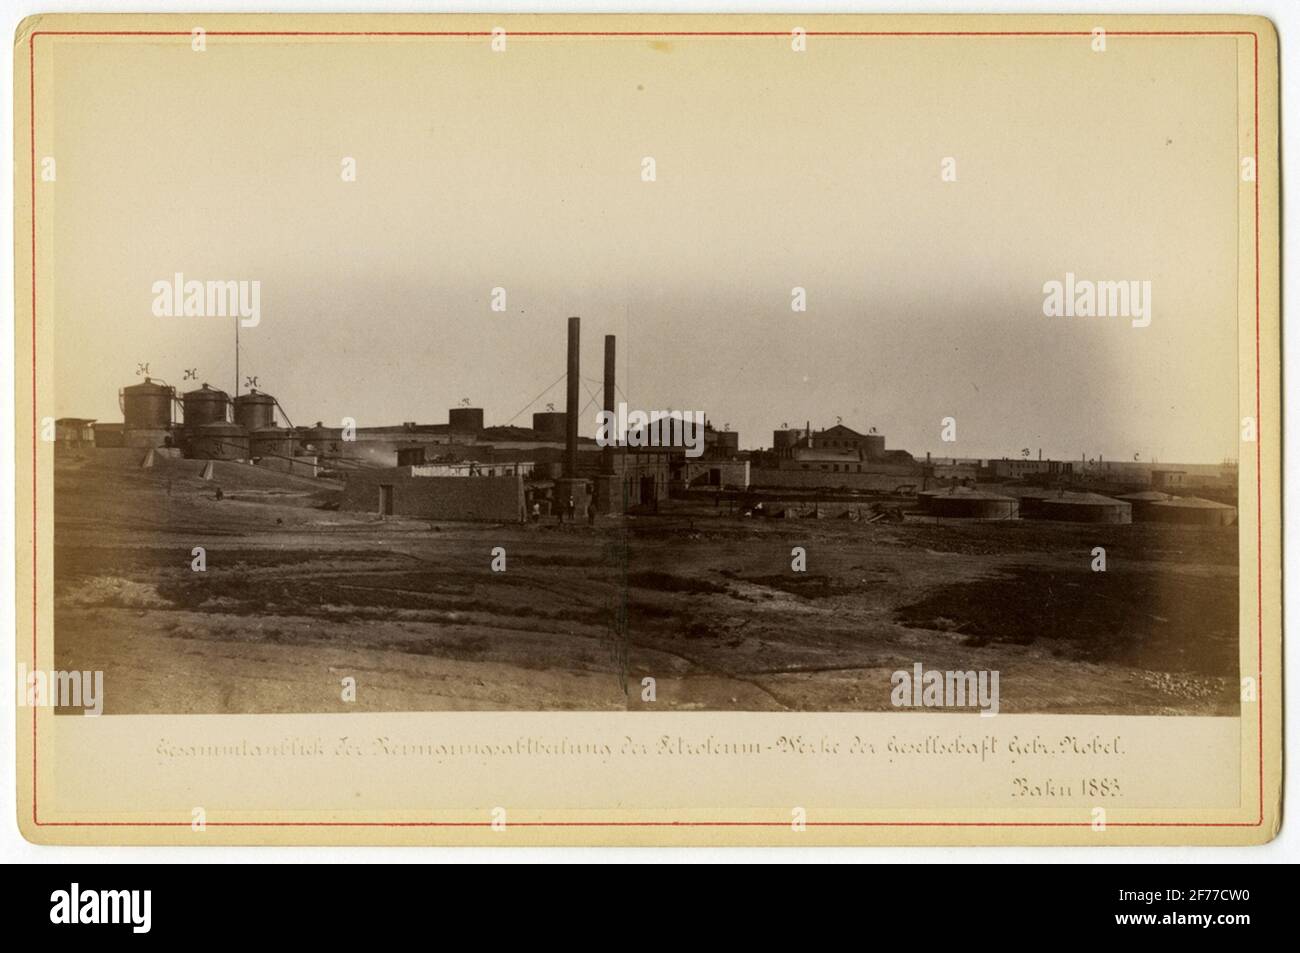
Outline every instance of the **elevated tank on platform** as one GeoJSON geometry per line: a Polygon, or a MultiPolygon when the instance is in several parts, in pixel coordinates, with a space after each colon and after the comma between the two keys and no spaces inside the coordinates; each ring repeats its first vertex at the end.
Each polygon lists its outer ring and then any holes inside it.
{"type": "Polygon", "coordinates": [[[230,401],[227,392],[211,387],[205,382],[201,388],[187,392],[182,397],[185,431],[192,436],[204,425],[216,422],[225,422],[227,418],[227,407],[230,401]]]}
{"type": "Polygon", "coordinates": [[[233,417],[235,423],[243,427],[251,433],[258,430],[275,426],[275,413],[277,402],[273,396],[254,390],[234,398],[233,403],[234,412],[233,417]]]}

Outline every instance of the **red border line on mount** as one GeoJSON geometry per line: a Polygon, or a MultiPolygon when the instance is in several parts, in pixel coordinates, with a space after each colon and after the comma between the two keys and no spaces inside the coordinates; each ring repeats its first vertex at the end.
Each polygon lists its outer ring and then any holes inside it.
{"type": "MultiPolygon", "coordinates": [[[[1257,682],[1259,778],[1259,816],[1255,822],[1116,822],[1109,827],[1176,828],[1260,827],[1264,822],[1262,526],[1262,450],[1258,423],[1261,409],[1260,350],[1259,92],[1258,71],[1258,34],[1253,31],[1187,31],[1107,31],[1108,36],[1249,36],[1253,38],[1254,79],[1255,247],[1255,306],[1257,506],[1257,603],[1258,607],[1257,682]]],[[[97,36],[156,37],[191,36],[192,31],[36,31],[29,35],[29,61],[31,194],[32,414],[32,670],[37,670],[37,474],[36,220],[34,39],[38,36],[97,36]]],[[[806,36],[835,37],[1089,37],[1092,31],[807,31],[806,36]]],[[[248,37],[491,37],[490,31],[205,31],[207,36],[248,37]]],[[[509,31],[513,37],[789,37],[789,31],[509,31]]],[[[287,827],[488,828],[491,822],[208,822],[211,827],[287,827]]],[[[789,827],[788,822],[665,821],[659,822],[511,822],[513,827],[789,827]]],[[[1089,828],[1086,822],[808,822],[809,827],[1056,827],[1089,828]]],[[[36,827],[190,827],[188,822],[40,822],[37,807],[37,709],[32,707],[32,822],[36,827]]]]}

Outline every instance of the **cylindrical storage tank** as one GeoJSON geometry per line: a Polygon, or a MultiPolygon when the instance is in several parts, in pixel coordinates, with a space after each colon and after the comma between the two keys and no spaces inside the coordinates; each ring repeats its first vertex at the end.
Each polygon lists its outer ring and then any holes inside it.
{"type": "Polygon", "coordinates": [[[564,442],[566,431],[566,413],[549,411],[533,413],[533,429],[539,433],[560,442],[564,442]]]}
{"type": "Polygon", "coordinates": [[[469,408],[461,407],[449,409],[449,426],[451,431],[463,433],[478,433],[484,429],[484,412],[482,408],[469,408]]]}
{"type": "Polygon", "coordinates": [[[1070,492],[1047,497],[1040,504],[1041,517],[1045,519],[1060,521],[1117,524],[1132,523],[1132,510],[1129,503],[1099,494],[1070,492]]]}
{"type": "Polygon", "coordinates": [[[773,431],[773,450],[780,451],[788,450],[796,444],[802,431],[787,429],[773,431]]]}
{"type": "Polygon", "coordinates": [[[248,430],[251,435],[254,431],[275,427],[275,416],[276,400],[270,395],[253,390],[248,393],[237,396],[233,401],[233,411],[234,422],[248,430]]]}
{"type": "Polygon", "coordinates": [[[926,491],[918,495],[924,513],[929,516],[944,518],[999,520],[1015,519],[1018,514],[1018,504],[1014,498],[988,492],[963,488],[953,488],[944,490],[926,491]]]}
{"type": "Polygon", "coordinates": [[[1035,519],[1042,518],[1042,502],[1052,494],[1047,491],[1025,493],[1019,495],[1019,515],[1021,519],[1035,519]]]}
{"type": "Polygon", "coordinates": [[[175,395],[175,388],[157,383],[146,377],[145,382],[124,387],[120,393],[120,404],[124,417],[124,430],[138,430],[147,431],[166,430],[172,424],[172,405],[175,395]]]}
{"type": "Polygon", "coordinates": [[[342,428],[326,427],[318,423],[313,427],[298,428],[298,439],[302,445],[311,444],[318,450],[325,444],[340,441],[342,436],[342,428]]]}
{"type": "Polygon", "coordinates": [[[1151,490],[1122,495],[1118,499],[1129,503],[1132,511],[1132,518],[1134,522],[1153,520],[1152,506],[1157,503],[1162,503],[1174,499],[1171,495],[1157,491],[1151,490]]]}
{"type": "Polygon", "coordinates": [[[335,446],[341,444],[343,429],[326,427],[317,422],[316,426],[299,429],[297,441],[300,452],[313,455],[326,456],[339,453],[342,449],[335,446]]]}
{"type": "Polygon", "coordinates": [[[227,409],[229,397],[226,392],[211,387],[205,382],[200,389],[187,392],[183,395],[184,425],[186,432],[193,435],[206,424],[226,421],[227,409]]]}
{"type": "Polygon", "coordinates": [[[291,428],[265,427],[248,432],[250,458],[266,457],[275,460],[291,460],[295,452],[298,434],[291,428]]]}
{"type": "Polygon", "coordinates": [[[216,421],[200,425],[190,438],[190,457],[201,459],[232,460],[244,460],[249,458],[249,436],[243,427],[224,421],[216,421]]]}
{"type": "Polygon", "coordinates": [[[738,452],[738,432],[732,431],[714,431],[714,447],[717,454],[730,457],[735,456],[738,452]]]}
{"type": "Polygon", "coordinates": [[[1176,497],[1163,502],[1153,503],[1149,506],[1150,519],[1157,522],[1207,526],[1230,526],[1236,521],[1237,511],[1235,507],[1209,500],[1193,497],[1176,497]]]}
{"type": "Polygon", "coordinates": [[[171,431],[162,429],[134,429],[123,431],[123,445],[132,448],[157,448],[169,445],[171,440],[171,431]]]}
{"type": "Polygon", "coordinates": [[[885,438],[883,435],[869,434],[863,437],[864,444],[863,448],[866,458],[870,460],[876,460],[882,458],[885,453],[885,438]]]}

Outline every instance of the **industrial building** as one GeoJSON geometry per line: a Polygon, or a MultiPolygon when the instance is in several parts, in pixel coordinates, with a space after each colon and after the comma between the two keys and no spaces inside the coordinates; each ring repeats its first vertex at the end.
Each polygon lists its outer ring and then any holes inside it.
{"type": "MultiPolygon", "coordinates": [[[[357,429],[354,441],[341,441],[340,434],[318,426],[303,433],[302,445],[324,455],[327,461],[371,464],[340,470],[346,482],[341,508],[432,519],[506,520],[531,518],[535,507],[544,517],[566,512],[572,499],[574,514],[585,518],[591,500],[602,515],[654,509],[668,497],[670,485],[684,480],[685,455],[681,448],[598,447],[593,439],[578,437],[580,362],[579,342],[580,320],[575,317],[568,320],[566,408],[562,413],[550,410],[533,414],[533,428],[486,426],[481,408],[452,408],[447,425],[357,429]]],[[[615,337],[605,336],[604,410],[614,411],[615,337]]],[[[727,432],[716,432],[715,457],[738,445],[727,432]]],[[[713,465],[720,471],[728,462],[718,458],[713,465]]]]}
{"type": "MultiPolygon", "coordinates": [[[[581,406],[580,318],[568,321],[564,408],[532,411],[531,426],[489,425],[483,408],[463,404],[448,409],[446,423],[424,424],[414,422],[366,427],[294,426],[274,396],[255,389],[232,395],[206,383],[182,393],[164,381],[148,378],[120,390],[121,424],[65,417],[55,421],[58,446],[165,448],[193,459],[242,462],[277,471],[345,481],[342,508],[385,515],[449,519],[513,520],[568,512],[585,515],[590,501],[601,515],[653,513],[673,494],[710,490],[766,494],[789,490],[794,499],[817,501],[818,495],[847,494],[852,506],[861,493],[916,501],[922,515],[968,519],[1045,519],[1113,523],[1141,520],[1229,525],[1237,510],[1223,502],[1170,497],[1164,490],[1198,487],[1224,501],[1235,488],[1235,465],[1158,466],[1142,462],[1069,461],[1022,458],[983,459],[926,457],[923,464],[906,451],[887,449],[885,437],[873,427],[861,432],[839,422],[825,429],[783,427],[774,431],[772,451],[741,451],[738,433],[698,417],[684,443],[703,454],[688,457],[686,446],[629,446],[628,434],[618,434],[612,447],[578,435],[580,417],[598,396],[581,406]]],[[[616,415],[615,337],[605,336],[602,410],[616,415]]]]}
{"type": "Polygon", "coordinates": [[[1006,457],[988,460],[982,469],[981,478],[989,480],[1017,480],[1038,477],[1069,480],[1072,476],[1074,468],[1072,462],[1047,459],[1042,459],[1041,450],[1037,459],[1024,458],[1020,459],[1006,457]]]}
{"type": "Polygon", "coordinates": [[[522,521],[526,516],[524,478],[520,474],[480,476],[422,474],[419,467],[394,467],[383,469],[361,469],[349,473],[345,482],[340,508],[349,510],[375,513],[385,516],[406,516],[437,520],[478,520],[500,522],[522,521]]]}
{"type": "Polygon", "coordinates": [[[706,454],[706,459],[696,460],[685,460],[681,478],[686,487],[711,487],[733,489],[744,489],[750,486],[750,461],[737,459],[709,459],[706,454]]]}
{"type": "Polygon", "coordinates": [[[873,431],[864,435],[842,424],[823,430],[813,431],[809,422],[803,431],[775,430],[773,444],[781,469],[829,469],[819,465],[824,463],[842,466],[852,465],[855,472],[861,472],[862,465],[886,460],[885,437],[873,431]]]}
{"type": "Polygon", "coordinates": [[[840,423],[824,430],[813,430],[809,421],[802,430],[783,428],[773,432],[773,450],[749,471],[751,485],[764,488],[841,489],[872,491],[890,491],[901,485],[917,482],[922,475],[922,468],[909,453],[899,450],[887,451],[884,436],[872,429],[867,433],[861,433],[840,423]]]}
{"type": "Polygon", "coordinates": [[[95,427],[96,421],[92,419],[64,417],[55,419],[55,442],[57,447],[65,449],[78,449],[95,445],[96,435],[95,427]]]}

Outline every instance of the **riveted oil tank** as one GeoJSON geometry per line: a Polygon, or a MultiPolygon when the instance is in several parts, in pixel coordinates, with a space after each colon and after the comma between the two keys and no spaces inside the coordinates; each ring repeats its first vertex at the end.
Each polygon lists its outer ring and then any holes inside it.
{"type": "Polygon", "coordinates": [[[484,412],[482,408],[457,407],[449,410],[449,429],[454,432],[461,433],[480,433],[484,428],[484,412]]]}
{"type": "Polygon", "coordinates": [[[801,430],[785,428],[787,429],[775,430],[773,433],[773,449],[779,452],[786,451],[795,446],[802,434],[801,430]]]}
{"type": "Polygon", "coordinates": [[[1210,500],[1193,497],[1172,497],[1166,501],[1150,504],[1148,519],[1156,522],[1208,526],[1230,526],[1237,520],[1237,511],[1235,507],[1210,500]]]}
{"type": "Polygon", "coordinates": [[[1174,499],[1170,494],[1152,490],[1147,490],[1123,495],[1117,498],[1123,501],[1129,503],[1131,507],[1133,521],[1138,522],[1154,521],[1155,517],[1152,509],[1154,504],[1161,503],[1174,499]]]}
{"type": "Polygon", "coordinates": [[[1019,508],[1017,499],[998,494],[961,487],[926,491],[918,495],[922,510],[927,516],[958,519],[1004,520],[1017,518],[1019,508]]]}
{"type": "Polygon", "coordinates": [[[234,422],[252,433],[256,431],[275,426],[275,415],[276,401],[273,396],[254,390],[233,398],[234,422]]]}
{"type": "Polygon", "coordinates": [[[249,437],[245,429],[235,424],[222,420],[202,424],[191,434],[190,451],[192,457],[202,459],[229,460],[243,460],[249,458],[249,437]]]}
{"type": "Polygon", "coordinates": [[[264,427],[249,432],[249,455],[253,458],[267,458],[289,460],[295,455],[298,433],[291,428],[264,427]]]}
{"type": "Polygon", "coordinates": [[[1042,504],[1045,499],[1054,494],[1051,490],[1041,489],[1018,494],[1019,508],[1019,515],[1021,519],[1037,519],[1042,518],[1042,504]]]}
{"type": "Polygon", "coordinates": [[[174,387],[155,382],[147,377],[142,383],[125,387],[120,391],[119,400],[124,417],[124,430],[165,430],[170,427],[172,420],[172,404],[175,394],[174,387]]]}
{"type": "Polygon", "coordinates": [[[184,425],[187,433],[194,435],[206,424],[226,421],[227,407],[230,398],[226,392],[212,388],[206,382],[200,388],[183,394],[184,425]]]}
{"type": "Polygon", "coordinates": [[[340,451],[343,432],[342,428],[327,427],[318,421],[313,427],[300,428],[298,432],[298,443],[304,452],[322,455],[335,454],[340,451]]]}
{"type": "Polygon", "coordinates": [[[712,431],[713,437],[713,453],[719,456],[732,457],[738,453],[738,431],[712,431]]]}
{"type": "Polygon", "coordinates": [[[1132,507],[1128,502],[1089,492],[1064,492],[1046,497],[1041,502],[1039,511],[1042,518],[1059,521],[1117,524],[1132,523],[1132,507]]]}
{"type": "Polygon", "coordinates": [[[567,415],[563,412],[547,411],[545,412],[535,412],[532,416],[534,430],[555,440],[561,441],[565,440],[567,415]]]}
{"type": "Polygon", "coordinates": [[[872,460],[877,460],[885,457],[885,436],[878,434],[868,434],[863,436],[862,441],[863,450],[867,459],[872,460]]]}

